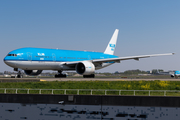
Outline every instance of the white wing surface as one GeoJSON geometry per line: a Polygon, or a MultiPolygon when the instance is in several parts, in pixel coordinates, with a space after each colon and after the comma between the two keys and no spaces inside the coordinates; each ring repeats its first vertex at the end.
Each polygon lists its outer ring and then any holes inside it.
{"type": "MultiPolygon", "coordinates": [[[[166,53],[164,54],[157,54],[147,55],[133,56],[123,57],[113,58],[101,59],[87,60],[90,61],[93,63],[100,63],[111,62],[115,62],[119,63],[120,61],[134,59],[135,60],[139,60],[141,58],[145,58],[158,56],[173,55],[176,53],[166,53]]],[[[70,65],[76,64],[82,61],[77,61],[75,62],[66,62],[63,64],[70,65]]]]}
{"type": "Polygon", "coordinates": [[[141,58],[145,58],[159,56],[172,55],[174,55],[174,53],[167,53],[165,54],[157,54],[147,55],[133,56],[123,57],[115,58],[101,59],[94,60],[91,62],[110,62],[114,61],[115,62],[119,62],[125,60],[131,60],[129,59],[139,60],[141,58]]]}

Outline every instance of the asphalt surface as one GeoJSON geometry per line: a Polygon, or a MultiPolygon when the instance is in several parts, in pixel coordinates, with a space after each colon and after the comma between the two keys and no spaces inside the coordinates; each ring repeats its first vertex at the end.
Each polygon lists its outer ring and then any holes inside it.
{"type": "Polygon", "coordinates": [[[40,78],[42,82],[43,81],[138,81],[142,80],[149,81],[159,80],[164,81],[180,81],[180,79],[129,79],[115,78],[40,78]]]}
{"type": "Polygon", "coordinates": [[[159,78],[155,79],[143,79],[145,78],[139,79],[135,79],[119,78],[0,78],[0,82],[14,82],[12,81],[17,82],[31,82],[35,81],[33,82],[37,81],[35,82],[40,81],[141,81],[139,80],[150,81],[158,80],[165,81],[180,81],[180,79],[174,79],[176,78],[172,79],[157,79],[159,78]]]}

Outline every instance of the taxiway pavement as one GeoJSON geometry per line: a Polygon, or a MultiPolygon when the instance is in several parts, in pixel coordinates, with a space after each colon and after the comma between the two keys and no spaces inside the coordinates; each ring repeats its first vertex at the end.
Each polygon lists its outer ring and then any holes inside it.
{"type": "Polygon", "coordinates": [[[46,81],[142,81],[140,80],[149,81],[159,80],[164,81],[180,81],[180,79],[157,79],[159,78],[155,79],[143,79],[145,78],[140,79],[136,79],[120,78],[0,78],[0,82],[31,82],[46,81]]]}

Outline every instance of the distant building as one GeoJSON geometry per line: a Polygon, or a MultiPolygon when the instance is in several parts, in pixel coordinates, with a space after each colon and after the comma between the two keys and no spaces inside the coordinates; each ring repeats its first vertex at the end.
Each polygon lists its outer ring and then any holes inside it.
{"type": "Polygon", "coordinates": [[[152,71],[147,71],[148,74],[152,74],[152,71]]]}

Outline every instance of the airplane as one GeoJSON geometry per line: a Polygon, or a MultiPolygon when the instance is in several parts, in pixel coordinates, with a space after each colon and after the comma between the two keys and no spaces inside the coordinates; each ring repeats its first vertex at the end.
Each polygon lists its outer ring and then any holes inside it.
{"type": "Polygon", "coordinates": [[[175,71],[174,74],[171,74],[172,79],[173,77],[178,78],[180,75],[180,71],[175,71]]]}
{"type": "Polygon", "coordinates": [[[155,74],[160,75],[170,75],[172,73],[170,72],[160,72],[157,68],[157,73],[155,74]]]}
{"type": "MultiPolygon", "coordinates": [[[[55,78],[64,77],[66,77],[66,75],[61,73],[63,72],[61,71],[75,70],[78,74],[83,75],[84,78],[93,78],[95,77],[94,72],[95,74],[95,70],[98,70],[113,64],[115,63],[119,63],[124,60],[129,60],[131,59],[138,60],[141,58],[146,58],[155,56],[172,55],[175,53],[157,54],[136,56],[122,57],[115,56],[114,53],[116,45],[119,30],[117,29],[116,29],[107,46],[104,52],[105,53],[99,52],[82,51],[68,50],[55,49],[39,48],[22,48],[14,50],[8,53],[6,57],[4,59],[4,63],[13,68],[14,68],[14,71],[18,71],[23,70],[28,75],[33,75],[31,76],[39,75],[44,70],[51,70],[58,71],[58,74],[55,75],[55,78]]],[[[21,78],[21,75],[17,76],[21,78]]]]}

